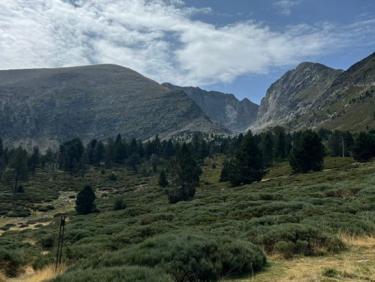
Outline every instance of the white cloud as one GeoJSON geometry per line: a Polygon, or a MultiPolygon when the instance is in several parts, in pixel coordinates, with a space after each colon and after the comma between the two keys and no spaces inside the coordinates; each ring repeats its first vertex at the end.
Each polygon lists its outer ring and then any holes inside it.
{"type": "Polygon", "coordinates": [[[355,34],[374,34],[372,22],[363,22],[344,27],[325,24],[314,26],[302,25],[287,27],[282,32],[274,30],[265,25],[254,22],[243,22],[220,27],[193,19],[192,14],[212,12],[209,8],[197,9],[185,6],[182,0],[74,0],[0,0],[0,69],[19,68],[54,67],[103,63],[113,63],[129,67],[160,82],[167,81],[183,85],[204,85],[220,82],[228,82],[241,75],[265,73],[274,67],[290,65],[322,53],[328,52],[340,46],[348,45],[355,34]],[[358,31],[352,34],[351,30],[358,31]]]}
{"type": "Polygon", "coordinates": [[[291,14],[293,8],[299,4],[300,2],[300,0],[277,0],[274,4],[275,8],[282,14],[287,16],[291,14]]]}

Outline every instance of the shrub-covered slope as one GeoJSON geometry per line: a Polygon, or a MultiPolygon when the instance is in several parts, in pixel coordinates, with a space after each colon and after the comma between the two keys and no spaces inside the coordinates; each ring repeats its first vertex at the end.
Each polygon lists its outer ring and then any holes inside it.
{"type": "MultiPolygon", "coordinates": [[[[90,282],[98,271],[105,282],[115,278],[122,269],[132,277],[151,277],[181,281],[182,277],[196,274],[203,280],[209,277],[214,280],[224,276],[239,275],[250,275],[263,268],[265,259],[258,247],[264,249],[267,254],[280,254],[287,258],[297,255],[328,255],[344,250],[345,246],[338,236],[343,233],[351,235],[373,235],[375,231],[374,210],[375,188],[374,163],[361,164],[355,163],[349,158],[327,158],[324,171],[292,176],[287,164],[276,165],[261,182],[236,188],[231,187],[226,183],[219,183],[221,158],[206,160],[200,186],[193,201],[169,205],[166,194],[157,185],[157,176],[136,175],[123,169],[112,169],[117,176],[116,180],[110,180],[111,171],[90,170],[85,177],[71,177],[69,186],[61,180],[62,174],[53,176],[62,186],[49,189],[70,190],[71,185],[77,189],[85,183],[91,183],[96,190],[99,213],[78,216],[72,211],[66,226],[64,260],[70,269],[56,281],[75,281],[70,279],[84,273],[90,282]],[[123,198],[126,203],[125,209],[114,210],[113,205],[117,198],[123,198]],[[155,275],[149,268],[141,268],[135,272],[138,266],[156,268],[155,275]]],[[[23,265],[32,265],[37,269],[53,262],[56,244],[57,224],[53,222],[49,226],[17,233],[11,231],[2,235],[0,242],[0,255],[7,264],[0,265],[10,276],[22,272],[23,265]]],[[[27,188],[29,192],[40,188],[34,186],[43,184],[31,181],[27,188]]]]}

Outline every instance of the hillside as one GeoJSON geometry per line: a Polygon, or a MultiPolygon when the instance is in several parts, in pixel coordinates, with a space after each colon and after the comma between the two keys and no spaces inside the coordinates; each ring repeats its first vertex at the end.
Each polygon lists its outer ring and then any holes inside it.
{"type": "Polygon", "coordinates": [[[312,106],[312,111],[308,114],[307,125],[312,125],[316,127],[323,127],[332,129],[349,130],[357,131],[375,127],[375,52],[366,58],[355,64],[336,78],[331,85],[325,92],[312,106]]]}
{"type": "Polygon", "coordinates": [[[182,90],[193,100],[211,120],[220,124],[234,132],[242,132],[244,131],[255,122],[259,106],[246,98],[240,101],[232,94],[227,94],[216,91],[206,91],[197,87],[180,87],[167,83],[162,84],[172,90],[182,90]]]}
{"type": "Polygon", "coordinates": [[[27,147],[37,143],[42,147],[52,146],[61,141],[78,136],[85,141],[93,138],[104,139],[119,133],[128,138],[134,137],[145,139],[158,134],[162,137],[188,131],[223,132],[222,128],[212,123],[196,104],[182,91],[172,91],[145,77],[127,68],[114,65],[96,65],[91,66],[51,69],[37,69],[0,71],[0,136],[8,143],[24,143],[27,147]]]}
{"type": "Polygon", "coordinates": [[[300,123],[301,117],[306,115],[312,104],[320,98],[331,85],[334,80],[339,76],[342,71],[333,69],[323,65],[315,63],[310,63],[306,62],[299,65],[293,70],[289,71],[269,87],[265,96],[262,100],[259,109],[256,123],[253,126],[254,129],[259,130],[269,127],[278,126],[283,126],[292,129],[296,129],[305,127],[305,123],[300,123]]]}
{"type": "MultiPolygon", "coordinates": [[[[159,261],[160,257],[168,257],[177,249],[185,248],[186,254],[199,255],[199,250],[206,250],[201,244],[214,251],[215,247],[212,243],[223,238],[233,238],[242,243],[235,249],[238,253],[251,242],[265,249],[270,265],[254,277],[243,277],[244,281],[274,281],[276,276],[280,281],[310,281],[313,276],[323,279],[329,275],[354,277],[349,281],[369,281],[374,279],[374,250],[363,245],[369,236],[375,233],[375,224],[373,215],[374,179],[373,171],[375,163],[359,164],[348,158],[326,158],[325,171],[291,176],[287,163],[280,163],[273,167],[262,182],[235,188],[219,181],[222,158],[206,159],[200,186],[194,201],[169,205],[165,194],[157,185],[157,175],[143,176],[122,168],[108,170],[92,169],[82,178],[56,171],[51,173],[40,169],[27,185],[27,193],[39,193],[44,187],[44,180],[51,186],[47,194],[60,193],[60,197],[52,202],[47,196],[39,205],[53,205],[57,209],[46,212],[39,212],[15,224],[0,221],[0,227],[6,231],[0,238],[0,253],[5,254],[11,249],[11,256],[6,259],[15,261],[20,276],[24,268],[47,271],[54,260],[55,250],[54,239],[58,230],[58,222],[52,217],[63,210],[61,206],[67,207],[69,218],[66,228],[64,261],[68,269],[58,281],[99,281],[131,281],[169,281],[168,276],[178,275],[178,270],[191,265],[178,262],[181,256],[176,256],[176,271],[159,261]],[[93,183],[98,198],[97,203],[100,212],[87,215],[75,215],[71,196],[66,197],[67,193],[76,193],[84,183],[93,183]],[[123,198],[127,206],[124,210],[113,210],[114,199],[123,198]],[[121,280],[120,271],[127,277],[135,273],[147,276],[133,280],[121,280]],[[112,171],[117,175],[117,180],[112,181],[108,177],[112,171]],[[155,265],[161,266],[162,270],[155,272],[155,265]],[[203,240],[196,242],[190,241],[197,237],[203,240]],[[52,176],[56,181],[48,182],[52,176]],[[298,273],[302,269],[306,272],[298,273]]],[[[195,271],[212,269],[208,255],[195,271]]],[[[29,270],[22,281],[28,281],[29,270]]],[[[58,275],[52,271],[51,276],[58,275]]]]}
{"type": "Polygon", "coordinates": [[[256,122],[251,128],[255,130],[261,130],[268,127],[277,126],[283,126],[292,130],[307,128],[322,128],[357,131],[375,127],[375,53],[355,64],[345,71],[335,70],[320,64],[312,63],[302,63],[296,69],[289,71],[269,87],[266,96],[262,99],[256,122]]]}

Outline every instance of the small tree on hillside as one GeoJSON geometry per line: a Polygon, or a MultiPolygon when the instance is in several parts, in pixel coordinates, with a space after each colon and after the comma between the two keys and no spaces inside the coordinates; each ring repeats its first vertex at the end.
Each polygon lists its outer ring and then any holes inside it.
{"type": "Polygon", "coordinates": [[[324,147],[319,136],[314,132],[309,130],[303,132],[297,136],[295,141],[290,155],[289,162],[294,172],[300,172],[304,173],[310,171],[318,171],[323,169],[324,153],[324,147]]]}
{"type": "Polygon", "coordinates": [[[169,185],[167,178],[166,172],[163,169],[160,173],[158,182],[159,186],[164,188],[169,185]]]}
{"type": "Polygon", "coordinates": [[[75,208],[78,214],[88,214],[94,211],[95,209],[95,201],[96,197],[94,192],[91,186],[87,185],[78,193],[76,201],[76,206],[75,208]]]}

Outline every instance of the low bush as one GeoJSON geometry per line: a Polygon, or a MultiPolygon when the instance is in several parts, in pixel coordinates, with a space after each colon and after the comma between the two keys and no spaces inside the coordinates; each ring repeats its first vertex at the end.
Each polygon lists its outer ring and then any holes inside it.
{"type": "Polygon", "coordinates": [[[223,276],[232,275],[252,274],[262,269],[266,263],[266,258],[260,249],[252,244],[247,242],[235,241],[223,238],[218,239],[212,238],[202,235],[173,234],[165,234],[150,239],[132,248],[105,255],[97,260],[97,266],[104,266],[109,267],[125,265],[143,265],[151,267],[159,267],[171,275],[175,281],[215,281],[223,276]]]}
{"type": "Polygon", "coordinates": [[[124,198],[117,198],[114,203],[113,208],[113,210],[122,210],[126,208],[126,204],[123,199],[124,198]]]}
{"type": "Polygon", "coordinates": [[[338,238],[325,234],[320,230],[309,225],[288,223],[288,224],[276,225],[266,231],[262,235],[257,237],[258,243],[262,244],[267,252],[272,253],[279,253],[288,258],[292,257],[294,254],[313,255],[318,255],[330,252],[337,252],[346,249],[344,245],[338,238]]]}
{"type": "Polygon", "coordinates": [[[15,277],[19,274],[20,270],[21,265],[22,266],[23,262],[22,258],[15,252],[2,248],[0,248],[0,269],[3,270],[5,275],[9,277],[15,277]]]}

